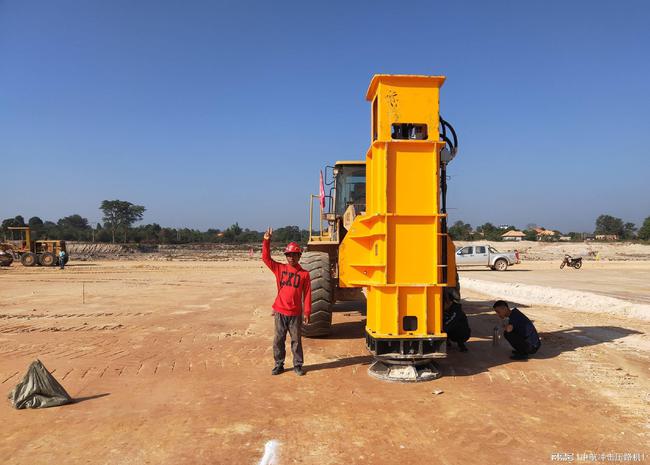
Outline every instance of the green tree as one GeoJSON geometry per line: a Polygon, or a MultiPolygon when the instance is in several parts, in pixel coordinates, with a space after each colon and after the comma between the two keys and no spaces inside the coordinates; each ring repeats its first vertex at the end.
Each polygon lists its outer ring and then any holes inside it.
{"type": "Polygon", "coordinates": [[[90,229],[89,223],[87,218],[84,218],[77,214],[72,214],[74,215],[67,216],[58,220],[57,224],[62,227],[67,228],[73,229],[86,230],[90,229]]]}
{"type": "Polygon", "coordinates": [[[536,241],[537,239],[537,232],[533,229],[527,229],[524,231],[525,237],[524,239],[527,241],[536,241]]]}
{"type": "Polygon", "coordinates": [[[622,238],[626,240],[630,240],[635,238],[637,229],[634,223],[630,222],[626,222],[624,225],[623,235],[622,238]]]}
{"type": "Polygon", "coordinates": [[[568,235],[571,239],[573,241],[578,241],[583,240],[584,236],[584,233],[576,232],[569,232],[568,235]]]}
{"type": "Polygon", "coordinates": [[[31,217],[28,221],[28,225],[32,233],[33,239],[37,240],[41,238],[43,227],[43,222],[41,218],[34,216],[36,217],[31,217]]]}
{"type": "Polygon", "coordinates": [[[87,219],[78,214],[74,214],[60,219],[57,222],[58,229],[63,239],[70,240],[81,240],[79,241],[89,240],[92,236],[92,229],[87,219]]]}
{"type": "Polygon", "coordinates": [[[647,217],[644,221],[641,227],[638,231],[638,235],[637,236],[639,239],[647,241],[650,240],[650,217],[647,217]]]}
{"type": "Polygon", "coordinates": [[[459,220],[454,223],[449,229],[449,234],[453,240],[468,241],[472,239],[472,229],[471,225],[459,220]]]}
{"type": "Polygon", "coordinates": [[[3,231],[6,231],[8,227],[22,227],[26,226],[24,219],[21,215],[18,215],[13,218],[8,218],[2,221],[2,227],[3,231]]]}
{"type": "Polygon", "coordinates": [[[477,227],[476,232],[481,234],[485,240],[494,241],[498,241],[502,240],[501,236],[504,232],[502,230],[496,227],[491,223],[488,222],[483,225],[477,227]]]}
{"type": "Polygon", "coordinates": [[[100,207],[104,215],[103,220],[112,232],[112,242],[115,243],[115,234],[117,230],[122,230],[124,234],[124,243],[127,239],[127,232],[133,223],[141,220],[146,209],[144,206],[136,205],[126,201],[116,200],[103,200],[100,207]]]}
{"type": "Polygon", "coordinates": [[[232,243],[237,242],[238,236],[244,231],[237,222],[228,228],[224,232],[223,238],[225,242],[232,243]]]}
{"type": "Polygon", "coordinates": [[[9,227],[14,227],[19,225],[16,223],[14,218],[7,218],[2,221],[2,225],[1,226],[3,231],[7,231],[9,227]]]}
{"type": "Polygon", "coordinates": [[[604,215],[599,216],[596,220],[596,228],[594,234],[601,235],[616,235],[622,237],[624,233],[624,224],[622,219],[614,217],[610,215],[604,215]]]}
{"type": "Polygon", "coordinates": [[[280,228],[274,229],[272,239],[273,242],[284,244],[294,241],[299,242],[302,240],[303,236],[299,227],[294,225],[290,226],[285,226],[280,228]]]}
{"type": "Polygon", "coordinates": [[[54,223],[52,221],[46,220],[42,227],[42,232],[41,237],[45,239],[56,239],[61,237],[60,228],[54,223]]]}
{"type": "Polygon", "coordinates": [[[29,224],[30,228],[34,229],[42,227],[44,223],[43,223],[42,219],[36,216],[35,217],[31,217],[28,221],[28,226],[29,224]]]}

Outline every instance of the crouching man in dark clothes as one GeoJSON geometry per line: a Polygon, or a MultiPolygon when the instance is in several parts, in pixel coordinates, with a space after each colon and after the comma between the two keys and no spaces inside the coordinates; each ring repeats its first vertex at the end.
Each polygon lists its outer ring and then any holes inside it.
{"type": "Polygon", "coordinates": [[[270,241],[272,234],[272,229],[268,228],[264,235],[262,254],[263,263],[275,274],[278,293],[272,308],[275,321],[275,333],[273,347],[275,366],[272,371],[272,375],[278,375],[284,371],[284,364],[286,352],[285,345],[287,331],[290,335],[293,358],[293,367],[296,374],[300,376],[304,375],[303,366],[303,350],[301,340],[302,322],[309,323],[311,308],[311,289],[310,274],[299,265],[302,251],[298,244],[294,242],[289,243],[285,249],[286,264],[280,263],[271,258],[270,247],[270,241]]]}
{"type": "Polygon", "coordinates": [[[469,326],[467,317],[463,311],[458,298],[454,298],[455,294],[446,292],[443,295],[443,330],[447,335],[447,343],[453,342],[457,343],[460,351],[465,352],[468,350],[464,343],[471,337],[471,330],[469,326]]]}
{"type": "Polygon", "coordinates": [[[524,360],[528,359],[529,355],[535,354],[541,346],[541,342],[536,329],[530,319],[515,307],[510,309],[507,302],[499,300],[494,303],[493,308],[497,314],[504,322],[504,336],[514,349],[511,358],[515,360],[524,360]]]}

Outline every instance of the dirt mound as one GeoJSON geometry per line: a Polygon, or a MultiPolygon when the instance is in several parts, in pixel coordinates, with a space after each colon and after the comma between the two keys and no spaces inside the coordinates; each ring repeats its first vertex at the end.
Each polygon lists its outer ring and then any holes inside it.
{"type": "Polygon", "coordinates": [[[502,283],[461,277],[461,287],[497,298],[526,305],[540,305],[570,309],[576,311],[582,311],[607,314],[639,319],[650,321],[650,305],[631,302],[621,299],[588,292],[518,283],[502,283]]]}
{"type": "Polygon", "coordinates": [[[94,243],[76,242],[66,242],[67,250],[70,256],[73,261],[82,261],[96,259],[108,259],[112,258],[119,259],[124,259],[137,253],[137,247],[129,245],[119,244],[94,243]]]}
{"type": "Polygon", "coordinates": [[[146,244],[111,244],[101,243],[67,242],[67,248],[72,260],[80,261],[104,259],[135,260],[173,260],[188,261],[251,260],[259,260],[261,256],[261,245],[257,244],[247,245],[207,244],[154,245],[146,244]]]}

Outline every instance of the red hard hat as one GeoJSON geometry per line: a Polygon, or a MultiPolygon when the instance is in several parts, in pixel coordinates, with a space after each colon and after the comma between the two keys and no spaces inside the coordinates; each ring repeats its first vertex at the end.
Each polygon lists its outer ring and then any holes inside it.
{"type": "Polygon", "coordinates": [[[302,251],[299,245],[295,242],[290,242],[286,247],[284,252],[285,254],[292,253],[302,253],[302,251]]]}

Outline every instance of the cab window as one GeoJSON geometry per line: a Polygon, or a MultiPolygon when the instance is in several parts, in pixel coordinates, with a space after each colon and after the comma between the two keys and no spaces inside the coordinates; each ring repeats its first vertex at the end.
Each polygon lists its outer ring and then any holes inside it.
{"type": "Polygon", "coordinates": [[[342,166],[338,167],[338,172],[336,176],[336,203],[335,210],[336,214],[341,215],[345,212],[349,205],[354,205],[357,212],[365,211],[366,207],[366,186],[365,165],[355,166],[342,166]]]}

